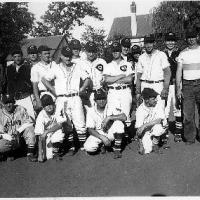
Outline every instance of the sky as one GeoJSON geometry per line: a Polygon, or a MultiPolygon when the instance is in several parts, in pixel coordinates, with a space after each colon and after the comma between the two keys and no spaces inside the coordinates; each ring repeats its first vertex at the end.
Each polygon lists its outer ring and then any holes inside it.
{"type": "MultiPolygon", "coordinates": [[[[113,19],[116,17],[130,16],[130,5],[132,2],[132,0],[95,0],[94,2],[99,11],[102,15],[104,19],[103,21],[100,21],[96,19],[90,17],[86,17],[84,20],[85,23],[94,27],[95,28],[100,28],[105,30],[106,35],[109,34],[109,31],[112,25],[113,19]]],[[[137,15],[144,14],[148,14],[152,8],[158,6],[159,4],[162,0],[135,0],[136,6],[136,13],[137,15]]],[[[29,3],[29,9],[34,15],[35,13],[36,20],[40,20],[40,16],[44,14],[47,9],[49,1],[46,0],[41,2],[41,1],[36,0],[29,3]]],[[[79,27],[77,25],[72,33],[74,38],[80,39],[81,35],[84,31],[84,27],[83,26],[79,27]]]]}

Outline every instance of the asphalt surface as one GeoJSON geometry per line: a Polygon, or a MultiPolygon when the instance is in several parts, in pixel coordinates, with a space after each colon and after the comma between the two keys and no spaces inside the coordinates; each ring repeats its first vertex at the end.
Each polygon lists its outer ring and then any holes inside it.
{"type": "Polygon", "coordinates": [[[197,141],[194,145],[187,146],[183,143],[174,143],[172,134],[169,139],[170,149],[163,150],[163,154],[150,153],[152,154],[142,156],[137,153],[137,144],[134,140],[124,151],[121,159],[114,160],[112,152],[101,155],[90,156],[85,153],[80,151],[73,156],[69,156],[65,155],[63,161],[57,162],[54,160],[50,160],[44,163],[29,163],[24,157],[11,162],[0,162],[0,197],[67,197],[116,196],[151,196],[155,194],[160,194],[168,196],[196,196],[200,195],[200,189],[199,185],[200,179],[200,145],[197,141]]]}

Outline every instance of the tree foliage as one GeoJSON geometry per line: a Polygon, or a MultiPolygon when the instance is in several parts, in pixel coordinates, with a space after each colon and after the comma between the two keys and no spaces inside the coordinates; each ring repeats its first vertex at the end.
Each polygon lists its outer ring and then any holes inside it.
{"type": "Polygon", "coordinates": [[[22,39],[27,37],[27,35],[31,30],[33,25],[34,19],[34,15],[28,11],[28,7],[27,3],[12,2],[8,2],[6,3],[0,3],[0,51],[4,52],[6,55],[12,48],[12,47],[18,44],[22,39]]]}
{"type": "Polygon", "coordinates": [[[155,31],[155,33],[165,33],[171,31],[175,33],[181,38],[183,38],[187,29],[199,28],[200,26],[200,2],[198,1],[164,1],[163,3],[162,1],[158,7],[153,9],[153,27],[155,31]]]}
{"type": "Polygon", "coordinates": [[[75,27],[73,26],[80,25],[78,26],[84,25],[83,20],[86,16],[94,17],[95,18],[100,20],[104,20],[103,19],[102,15],[98,12],[98,8],[94,7],[94,2],[85,1],[83,2],[76,1],[72,1],[70,2],[54,2],[50,4],[49,3],[48,9],[45,13],[41,18],[42,19],[42,23],[37,22],[37,24],[34,28],[32,32],[33,37],[34,36],[42,36],[57,35],[61,35],[65,34],[69,37],[71,35],[70,31],[75,27]],[[41,30],[46,30],[44,31],[41,30]]]}

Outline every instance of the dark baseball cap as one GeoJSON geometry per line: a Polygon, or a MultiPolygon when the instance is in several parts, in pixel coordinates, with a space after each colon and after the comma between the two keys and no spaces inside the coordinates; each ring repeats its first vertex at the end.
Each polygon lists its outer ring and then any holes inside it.
{"type": "Polygon", "coordinates": [[[130,48],[131,44],[131,42],[129,38],[123,38],[121,41],[121,46],[128,48],[130,48]]]}
{"type": "Polygon", "coordinates": [[[146,99],[144,100],[149,99],[155,97],[157,97],[158,93],[154,90],[151,88],[144,88],[142,92],[142,95],[143,99],[146,99]]]}
{"type": "Polygon", "coordinates": [[[152,35],[148,35],[150,36],[146,36],[144,37],[144,41],[145,45],[147,43],[154,43],[155,41],[155,37],[152,35]]]}
{"type": "Polygon", "coordinates": [[[112,52],[121,52],[122,50],[121,44],[118,42],[116,41],[112,43],[111,46],[112,52]]]}
{"type": "Polygon", "coordinates": [[[36,46],[34,45],[32,45],[27,48],[27,53],[30,54],[37,54],[38,52],[38,50],[36,46]]]}
{"type": "Polygon", "coordinates": [[[71,48],[68,46],[64,47],[63,47],[61,51],[61,54],[66,57],[72,57],[73,55],[71,48]]]}
{"type": "Polygon", "coordinates": [[[132,54],[141,54],[141,50],[140,46],[136,45],[132,46],[131,50],[132,54]]]}
{"type": "Polygon", "coordinates": [[[186,36],[187,40],[189,38],[195,38],[199,35],[198,34],[196,30],[187,30],[186,32],[186,36]]]}
{"type": "Polygon", "coordinates": [[[97,90],[94,92],[94,99],[96,100],[100,100],[107,99],[107,92],[101,88],[97,90]]]}
{"type": "Polygon", "coordinates": [[[13,95],[9,94],[4,94],[2,97],[2,101],[4,104],[11,103],[15,103],[15,100],[13,95]]]}
{"type": "Polygon", "coordinates": [[[81,50],[81,44],[79,40],[75,39],[73,40],[71,40],[70,44],[69,44],[71,49],[73,50],[77,50],[75,49],[80,50],[81,50]]]}
{"type": "Polygon", "coordinates": [[[93,42],[87,42],[85,46],[86,51],[89,52],[97,53],[98,50],[97,45],[93,42]]]}
{"type": "Polygon", "coordinates": [[[39,53],[41,53],[43,51],[48,51],[53,50],[51,48],[45,45],[41,45],[40,47],[39,45],[38,52],[39,53]]]}
{"type": "Polygon", "coordinates": [[[43,108],[49,105],[54,105],[54,103],[53,99],[50,95],[46,94],[44,94],[41,98],[41,103],[43,108]]]}
{"type": "Polygon", "coordinates": [[[168,33],[166,33],[165,36],[165,41],[177,41],[176,35],[174,33],[170,32],[168,33]]]}

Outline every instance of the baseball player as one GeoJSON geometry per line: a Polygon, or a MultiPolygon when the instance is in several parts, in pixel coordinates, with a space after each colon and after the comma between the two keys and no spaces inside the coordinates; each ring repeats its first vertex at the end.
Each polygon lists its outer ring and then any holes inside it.
{"type": "Polygon", "coordinates": [[[165,109],[166,118],[168,119],[169,117],[171,104],[172,102],[174,117],[175,115],[175,124],[174,141],[176,142],[180,142],[182,141],[182,137],[183,129],[182,122],[181,109],[177,107],[177,101],[175,93],[175,81],[176,77],[177,63],[176,59],[178,56],[180,52],[177,48],[176,46],[176,42],[177,38],[176,38],[175,34],[171,33],[167,33],[165,36],[165,44],[166,48],[164,51],[166,54],[168,58],[169,64],[170,62],[171,76],[169,88],[169,91],[166,108],[165,109]]]}
{"type": "Polygon", "coordinates": [[[30,45],[27,49],[28,58],[27,62],[28,62],[30,67],[32,68],[32,66],[38,62],[38,50],[36,46],[34,45],[30,45]]]}
{"type": "Polygon", "coordinates": [[[81,148],[81,150],[84,142],[85,142],[86,138],[85,115],[84,117],[83,105],[80,96],[85,90],[88,86],[90,81],[89,76],[82,68],[83,67],[79,64],[72,63],[72,50],[68,47],[63,47],[61,51],[61,58],[60,56],[61,61],[58,65],[54,65],[42,80],[46,85],[51,92],[57,97],[56,102],[57,107],[56,109],[56,113],[59,114],[66,104],[66,111],[73,123],[77,133],[81,148]],[[55,89],[51,84],[47,84],[54,79],[55,85],[55,89]],[[80,88],[80,82],[81,78],[84,82],[80,88]]]}
{"type": "Polygon", "coordinates": [[[2,101],[4,105],[2,109],[0,109],[0,153],[4,153],[5,154],[13,160],[14,160],[15,154],[15,150],[20,147],[20,137],[23,136],[28,147],[27,153],[27,157],[28,161],[34,162],[38,160],[34,157],[35,137],[33,123],[26,110],[26,109],[18,105],[15,105],[15,101],[13,96],[9,95],[4,95],[2,99],[2,101]]]}
{"type": "Polygon", "coordinates": [[[75,63],[76,63],[82,60],[80,56],[80,52],[82,47],[81,48],[81,44],[79,40],[75,39],[71,40],[71,41],[69,45],[70,49],[71,49],[73,54],[72,58],[72,62],[75,63]]]}
{"type": "Polygon", "coordinates": [[[43,108],[40,112],[36,120],[35,131],[35,136],[39,136],[38,153],[38,161],[41,162],[46,161],[44,160],[52,158],[58,161],[63,159],[62,158],[60,152],[61,143],[63,142],[65,134],[64,133],[62,127],[63,129],[63,123],[67,121],[68,119],[66,116],[66,114],[63,109],[57,116],[55,113],[56,108],[55,103],[50,95],[46,94],[45,94],[41,97],[41,101],[43,108]],[[53,151],[50,154],[49,151],[53,151]],[[52,145],[52,150],[51,148],[52,145]]]}
{"type": "Polygon", "coordinates": [[[132,99],[131,90],[134,73],[132,66],[129,62],[126,61],[121,58],[121,45],[117,42],[113,42],[112,47],[113,56],[113,60],[111,63],[107,64],[103,72],[104,78],[105,83],[108,85],[108,107],[111,111],[111,112],[120,106],[122,110],[126,115],[127,118],[126,123],[127,126],[130,126],[131,121],[130,118],[130,112],[132,103],[132,99]]]}
{"type": "Polygon", "coordinates": [[[10,94],[14,94],[14,97],[17,105],[20,105],[26,108],[28,113],[30,117],[35,120],[35,114],[33,106],[33,100],[32,89],[33,91],[32,85],[30,79],[30,67],[27,62],[24,62],[22,52],[20,48],[14,48],[12,52],[12,56],[14,61],[13,64],[9,65],[7,68],[7,93],[10,94]]]}
{"type": "MultiPolygon", "coordinates": [[[[93,153],[97,152],[100,147],[102,143],[103,147],[107,146],[111,146],[111,142],[114,141],[114,148],[113,146],[114,153],[114,157],[115,159],[123,157],[122,156],[121,151],[121,147],[122,137],[124,133],[124,126],[123,122],[126,121],[126,114],[122,113],[120,108],[116,108],[116,110],[112,113],[108,113],[107,98],[107,94],[104,90],[100,89],[94,92],[95,106],[88,110],[87,114],[86,123],[87,128],[90,135],[86,141],[84,145],[85,150],[89,153],[93,153]]],[[[101,152],[105,154],[105,151],[101,152]]]]}
{"type": "Polygon", "coordinates": [[[162,104],[161,100],[157,99],[158,93],[156,92],[150,88],[144,88],[142,92],[143,103],[139,106],[136,112],[136,121],[135,128],[137,128],[137,133],[139,140],[140,150],[139,148],[139,153],[143,155],[151,152],[154,151],[158,152],[159,148],[158,144],[159,142],[159,137],[163,134],[165,133],[165,126],[167,123],[167,121],[165,117],[165,113],[162,104]]]}
{"type": "Polygon", "coordinates": [[[35,97],[36,103],[36,105],[35,110],[38,111],[42,109],[41,101],[40,98],[43,94],[47,94],[52,95],[53,98],[55,99],[51,93],[47,91],[47,89],[45,85],[43,84],[41,80],[44,75],[47,74],[51,67],[52,66],[56,64],[53,60],[51,63],[50,50],[52,49],[47,46],[42,45],[38,47],[38,52],[40,59],[40,61],[34,65],[33,66],[31,70],[31,80],[33,87],[33,93],[35,97]]]}
{"type": "Polygon", "coordinates": [[[123,38],[121,41],[121,47],[122,49],[121,56],[125,61],[129,61],[130,59],[130,52],[131,42],[129,38],[123,38]]]}

